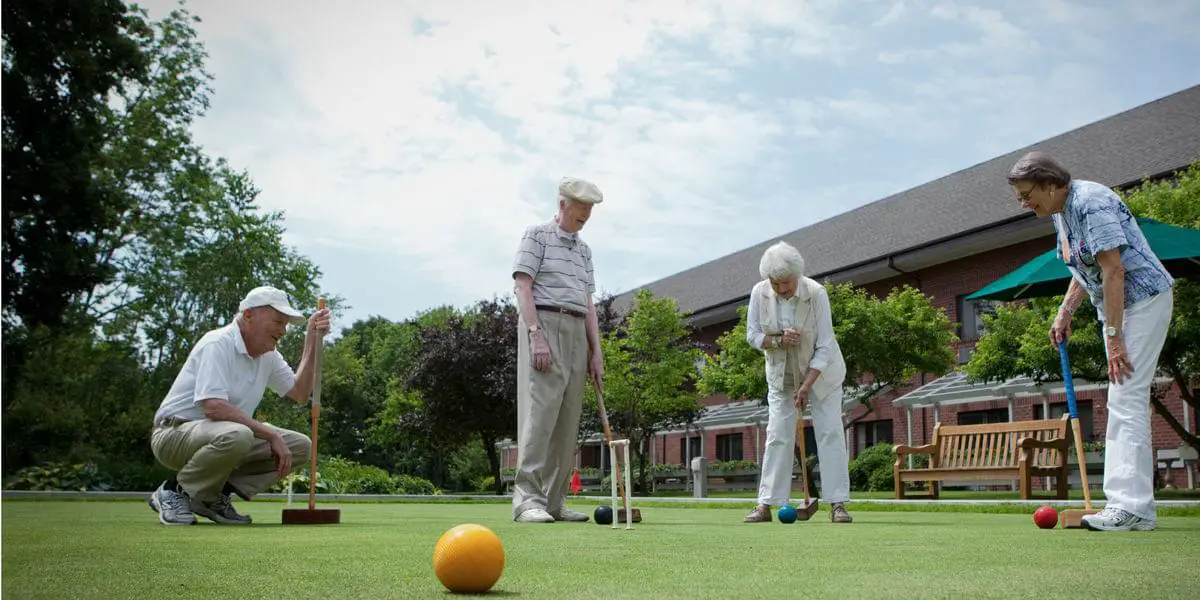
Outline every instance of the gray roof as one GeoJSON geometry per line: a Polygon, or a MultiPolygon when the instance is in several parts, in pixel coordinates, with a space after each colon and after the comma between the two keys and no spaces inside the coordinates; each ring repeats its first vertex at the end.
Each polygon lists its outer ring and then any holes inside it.
{"type": "MultiPolygon", "coordinates": [[[[685,314],[744,300],[758,277],[758,260],[765,249],[780,238],[797,247],[807,261],[806,270],[812,278],[826,276],[900,252],[1012,221],[1036,218],[1015,201],[1004,176],[1020,155],[1034,149],[1046,151],[1065,163],[1073,176],[1119,187],[1178,169],[1200,158],[1200,86],[1194,86],[1171,95],[943,177],[927,183],[673,275],[644,286],[658,296],[674,297],[685,314]]],[[[624,313],[639,288],[622,293],[616,298],[615,307],[624,313]]]]}

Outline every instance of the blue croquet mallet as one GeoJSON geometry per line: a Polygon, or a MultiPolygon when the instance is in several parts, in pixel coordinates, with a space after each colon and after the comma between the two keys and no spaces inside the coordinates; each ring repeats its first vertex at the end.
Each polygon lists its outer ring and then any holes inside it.
{"type": "Polygon", "coordinates": [[[1084,527],[1082,520],[1084,516],[1096,513],[1092,508],[1087,476],[1087,468],[1080,429],[1076,398],[1067,350],[1067,345],[1064,339],[1058,346],[1060,356],[1062,373],[1069,414],[1080,473],[1085,505],[1084,509],[1069,509],[1061,512],[1061,523],[1063,528],[1080,528],[1084,527]]]}

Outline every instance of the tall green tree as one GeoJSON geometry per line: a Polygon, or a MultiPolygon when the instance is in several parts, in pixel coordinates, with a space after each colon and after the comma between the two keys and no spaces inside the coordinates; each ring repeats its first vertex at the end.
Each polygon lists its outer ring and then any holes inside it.
{"type": "MultiPolygon", "coordinates": [[[[205,52],[192,26],[196,19],[181,8],[152,23],[140,7],[120,13],[125,39],[132,44],[142,70],[132,74],[116,63],[105,76],[95,72],[123,51],[108,40],[83,37],[69,43],[56,37],[99,31],[102,8],[117,10],[118,3],[54,1],[39,3],[17,2],[5,4],[5,69],[6,97],[57,81],[68,97],[58,103],[30,93],[5,108],[5,191],[28,184],[33,209],[6,195],[6,255],[12,247],[34,257],[50,258],[67,287],[48,282],[34,290],[41,263],[20,263],[15,270],[24,280],[7,289],[5,323],[20,326],[5,332],[4,427],[6,470],[50,457],[153,462],[145,438],[150,418],[194,343],[205,331],[230,320],[248,288],[269,282],[285,289],[306,313],[316,309],[318,268],[283,242],[282,213],[262,211],[256,203],[258,192],[248,175],[204,154],[191,138],[190,127],[208,105],[208,76],[204,71],[205,52]],[[10,340],[19,337],[39,343],[20,369],[10,359],[10,340]],[[52,315],[68,315],[75,328],[51,331],[26,326],[53,322],[52,315]],[[18,153],[11,165],[29,161],[43,171],[10,170],[9,151],[18,153]],[[37,79],[37,61],[50,61],[57,70],[37,79]],[[86,250],[85,269],[62,262],[86,250]],[[108,78],[119,83],[106,88],[87,88],[85,83],[108,78]],[[87,198],[73,198],[80,177],[88,181],[87,198]],[[14,309],[24,302],[44,303],[36,314],[14,309]],[[37,155],[47,145],[63,146],[62,154],[37,155]],[[56,240],[64,235],[75,241],[68,254],[56,240]],[[64,120],[77,119],[80,129],[67,132],[64,120]],[[83,271],[105,274],[99,278],[77,277],[83,271]],[[36,133],[38,117],[51,121],[36,133]],[[62,139],[36,137],[62,131],[62,139]],[[85,138],[75,156],[70,147],[85,138]],[[67,308],[54,308],[61,296],[67,308]],[[84,101],[98,95],[93,107],[84,101]]],[[[284,337],[280,349],[294,366],[300,358],[300,335],[284,337]]],[[[342,299],[325,294],[336,314],[342,299]]]]}
{"type": "Polygon", "coordinates": [[[98,260],[97,230],[116,227],[130,202],[124,195],[94,177],[105,137],[104,113],[109,95],[146,76],[148,60],[135,38],[146,30],[145,22],[118,0],[14,0],[3,3],[3,210],[4,214],[3,261],[4,334],[19,323],[31,328],[44,324],[53,327],[62,323],[74,296],[111,280],[115,271],[98,260]]]}
{"type": "MultiPolygon", "coordinates": [[[[1063,297],[1058,296],[1000,306],[995,315],[983,317],[987,330],[977,344],[975,353],[964,369],[973,380],[999,381],[1018,376],[1028,376],[1037,381],[1062,380],[1061,368],[1057,351],[1049,341],[1048,333],[1063,297]]],[[[1200,379],[1200,280],[1181,276],[1175,280],[1173,315],[1158,365],[1159,374],[1170,379],[1186,404],[1194,411],[1198,406],[1194,383],[1200,379]]],[[[1200,229],[1200,163],[1195,163],[1172,178],[1154,182],[1148,181],[1124,194],[1124,199],[1133,214],[1179,226],[1200,229]]],[[[1095,381],[1107,381],[1107,359],[1096,310],[1087,304],[1075,312],[1068,347],[1073,377],[1095,381]]],[[[1153,386],[1149,400],[1155,411],[1181,439],[1194,447],[1200,447],[1200,437],[1188,431],[1163,402],[1167,386],[1153,386]]]]}
{"type": "MultiPolygon", "coordinates": [[[[642,490],[649,490],[647,463],[649,445],[656,433],[695,420],[704,412],[697,399],[694,385],[698,375],[696,365],[704,353],[689,339],[690,330],[674,299],[669,297],[656,297],[646,289],[636,294],[630,313],[621,324],[603,336],[601,342],[605,369],[603,399],[613,436],[630,439],[632,460],[637,464],[637,486],[642,490]]],[[[584,422],[590,432],[601,432],[594,387],[588,386],[585,393],[584,422]]]]}
{"type": "MultiPolygon", "coordinates": [[[[918,290],[907,286],[894,289],[884,298],[879,298],[849,284],[829,284],[825,286],[829,296],[835,334],[847,365],[847,373],[844,385],[867,410],[858,419],[870,414],[872,407],[870,400],[885,387],[905,385],[916,375],[922,373],[944,374],[953,367],[955,358],[952,346],[956,339],[953,325],[944,312],[933,306],[929,299],[918,290]]],[[[706,358],[698,388],[705,394],[724,394],[734,399],[765,399],[767,394],[763,354],[746,341],[746,308],[740,307],[738,325],[718,338],[719,352],[706,358]]]]}

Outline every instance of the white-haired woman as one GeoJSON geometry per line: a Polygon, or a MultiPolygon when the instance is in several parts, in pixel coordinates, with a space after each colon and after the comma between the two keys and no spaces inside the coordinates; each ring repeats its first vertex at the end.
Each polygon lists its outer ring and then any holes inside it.
{"type": "Polygon", "coordinates": [[[843,394],[842,387],[846,366],[833,330],[830,301],[824,286],[804,275],[804,260],[795,248],[784,242],[779,242],[764,251],[759,268],[762,279],[751,290],[747,316],[747,342],[764,352],[769,411],[765,450],[760,472],[758,503],[744,522],[770,522],[772,506],[786,505],[790,496],[798,413],[808,406],[811,413],[819,460],[821,497],[830,503],[832,522],[853,522],[843,504],[849,500],[848,459],[842,417],[843,394]]]}

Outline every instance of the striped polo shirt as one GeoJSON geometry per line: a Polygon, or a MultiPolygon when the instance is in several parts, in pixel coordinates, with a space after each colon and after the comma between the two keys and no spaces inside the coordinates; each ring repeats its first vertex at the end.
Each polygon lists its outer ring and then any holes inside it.
{"type": "Polygon", "coordinates": [[[514,261],[513,271],[528,274],[533,278],[532,294],[534,303],[587,312],[589,299],[595,291],[593,266],[590,247],[575,233],[567,233],[553,220],[528,227],[523,234],[514,261]]]}

